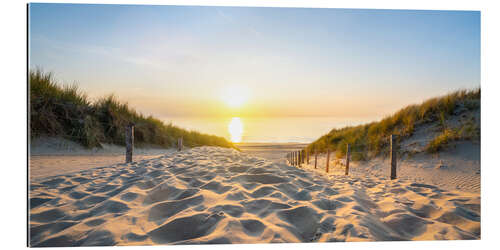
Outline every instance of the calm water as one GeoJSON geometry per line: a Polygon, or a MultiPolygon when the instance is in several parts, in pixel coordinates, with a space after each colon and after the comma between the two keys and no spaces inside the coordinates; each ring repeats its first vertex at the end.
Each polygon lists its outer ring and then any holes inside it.
{"type": "Polygon", "coordinates": [[[333,128],[338,128],[352,125],[356,125],[376,120],[376,118],[348,118],[326,117],[277,117],[269,118],[265,117],[257,118],[234,117],[222,118],[207,118],[185,117],[172,117],[163,119],[166,123],[171,122],[175,125],[188,129],[195,130],[200,132],[222,136],[234,142],[262,142],[269,143],[274,142],[278,143],[295,142],[308,143],[327,133],[333,128]]]}

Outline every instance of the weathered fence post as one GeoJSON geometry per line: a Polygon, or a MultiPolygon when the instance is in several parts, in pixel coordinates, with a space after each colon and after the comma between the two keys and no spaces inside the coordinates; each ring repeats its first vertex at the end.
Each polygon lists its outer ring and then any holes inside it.
{"type": "Polygon", "coordinates": [[[305,164],[306,162],[306,153],[305,149],[303,150],[302,151],[302,164],[305,164]]]}
{"type": "Polygon", "coordinates": [[[391,135],[390,138],[390,152],[391,168],[391,172],[390,176],[391,180],[397,179],[396,178],[397,160],[397,156],[396,147],[397,147],[395,139],[396,136],[395,135],[391,135]]]}
{"type": "Polygon", "coordinates": [[[181,151],[183,148],[183,137],[179,137],[181,138],[178,138],[178,151],[181,151]]]}
{"type": "Polygon", "coordinates": [[[304,162],[304,151],[302,150],[299,151],[300,157],[300,164],[301,166],[304,162]]]}
{"type": "Polygon", "coordinates": [[[303,158],[302,150],[299,150],[298,153],[298,159],[299,165],[298,163],[299,167],[302,167],[302,156],[303,158]]]}
{"type": "Polygon", "coordinates": [[[297,164],[297,156],[296,151],[294,151],[292,152],[293,156],[293,165],[296,166],[297,164]]]}
{"type": "Polygon", "coordinates": [[[302,151],[302,164],[305,164],[306,162],[306,151],[304,148],[302,151]]]}
{"type": "Polygon", "coordinates": [[[317,166],[317,150],[313,151],[315,152],[315,162],[314,167],[316,170],[317,166]]]}
{"type": "Polygon", "coordinates": [[[306,149],[306,156],[308,166],[310,162],[309,159],[309,151],[310,150],[306,149]]]}
{"type": "Polygon", "coordinates": [[[133,123],[129,123],[126,128],[125,140],[126,146],[126,163],[132,162],[133,149],[134,145],[134,125],[133,123]]]}
{"type": "Polygon", "coordinates": [[[326,173],[330,172],[329,171],[329,165],[330,151],[331,150],[327,149],[327,153],[326,168],[326,173]]]}
{"type": "Polygon", "coordinates": [[[350,153],[350,146],[351,145],[347,144],[346,155],[346,162],[345,175],[348,175],[349,173],[349,169],[350,153]]]}
{"type": "Polygon", "coordinates": [[[295,156],[294,158],[295,164],[296,167],[298,164],[298,152],[296,151],[294,152],[295,156]]]}

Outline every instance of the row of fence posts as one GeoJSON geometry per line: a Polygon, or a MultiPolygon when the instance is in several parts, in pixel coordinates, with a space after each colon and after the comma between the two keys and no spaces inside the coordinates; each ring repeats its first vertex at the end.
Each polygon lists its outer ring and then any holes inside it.
{"type": "MultiPolygon", "coordinates": [[[[309,156],[310,154],[308,148],[296,151],[290,152],[286,154],[286,158],[289,164],[294,166],[302,167],[306,160],[308,166],[309,164],[309,156]]],[[[390,135],[390,176],[391,180],[396,179],[397,176],[396,173],[397,166],[396,137],[395,135],[390,135]]],[[[350,144],[346,144],[345,167],[345,175],[349,175],[349,168],[351,153],[351,149],[350,144]]],[[[326,165],[325,169],[326,173],[329,173],[330,149],[327,149],[326,156],[326,165]]],[[[318,153],[315,149],[314,154],[314,169],[317,169],[318,153]]]]}
{"type": "MultiPolygon", "coordinates": [[[[125,134],[126,154],[126,163],[132,162],[133,157],[134,139],[134,128],[135,124],[131,123],[126,126],[125,134]]],[[[183,137],[179,137],[177,143],[177,147],[178,151],[182,151],[183,147],[183,137]]]]}

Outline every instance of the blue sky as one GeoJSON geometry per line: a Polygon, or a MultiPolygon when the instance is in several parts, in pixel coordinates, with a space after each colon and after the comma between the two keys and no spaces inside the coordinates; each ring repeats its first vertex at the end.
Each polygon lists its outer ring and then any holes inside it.
{"type": "Polygon", "coordinates": [[[53,72],[60,82],[69,83],[75,82],[93,98],[113,93],[142,112],[159,116],[262,116],[290,116],[381,117],[407,105],[461,88],[471,88],[480,86],[480,13],[476,11],[435,11],[278,8],[215,7],[96,5],[43,4],[30,4],[30,66],[53,72]],[[219,93],[229,86],[240,86],[247,93],[244,107],[229,109],[219,93]]]}

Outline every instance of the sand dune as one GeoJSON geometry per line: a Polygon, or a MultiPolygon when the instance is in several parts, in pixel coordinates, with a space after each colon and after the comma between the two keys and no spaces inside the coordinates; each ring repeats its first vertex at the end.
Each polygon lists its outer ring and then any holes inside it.
{"type": "Polygon", "coordinates": [[[404,180],[389,181],[385,178],[367,177],[327,176],[245,154],[234,150],[212,147],[201,147],[152,159],[91,169],[75,173],[30,181],[30,242],[32,246],[136,245],[166,244],[219,243],[312,242],[341,241],[471,239],[480,239],[480,196],[476,193],[443,190],[436,186],[404,180]]]}
{"type": "MultiPolygon", "coordinates": [[[[456,147],[440,153],[439,155],[423,153],[409,157],[406,155],[398,156],[397,173],[398,179],[413,182],[430,184],[445,190],[458,190],[479,194],[481,189],[480,162],[480,145],[475,143],[463,142],[456,145],[456,147]]],[[[390,171],[390,160],[386,157],[378,157],[368,161],[352,162],[351,161],[349,175],[363,179],[372,177],[381,179],[388,178],[390,171]]],[[[309,165],[303,163],[302,167],[307,170],[317,172],[318,174],[325,175],[326,161],[326,155],[321,153],[318,157],[317,169],[314,169],[314,156],[310,157],[309,165]]],[[[329,175],[344,175],[345,171],[345,159],[335,159],[334,154],[331,155],[330,162],[329,175]]]]}

